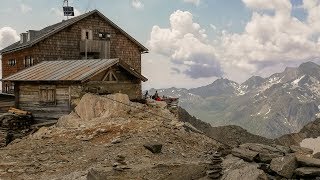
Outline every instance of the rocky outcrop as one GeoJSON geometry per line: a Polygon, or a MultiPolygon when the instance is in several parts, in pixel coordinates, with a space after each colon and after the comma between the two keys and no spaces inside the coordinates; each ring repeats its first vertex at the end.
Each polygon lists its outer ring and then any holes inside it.
{"type": "Polygon", "coordinates": [[[309,178],[313,178],[318,176],[320,165],[320,160],[315,158],[311,158],[313,152],[308,149],[303,148],[295,146],[289,147],[277,145],[275,144],[271,145],[267,145],[252,143],[247,143],[239,146],[239,147],[232,149],[231,155],[228,155],[222,164],[227,164],[223,172],[225,177],[227,176],[232,179],[236,176],[250,178],[245,176],[245,174],[251,174],[254,178],[252,179],[262,179],[266,177],[269,179],[278,179],[285,178],[290,179],[309,178]],[[230,167],[238,167],[230,171],[230,167]],[[241,164],[245,164],[246,167],[242,167],[241,164]],[[241,173],[237,171],[241,169],[241,173]],[[263,174],[260,173],[262,170],[263,174]]]}

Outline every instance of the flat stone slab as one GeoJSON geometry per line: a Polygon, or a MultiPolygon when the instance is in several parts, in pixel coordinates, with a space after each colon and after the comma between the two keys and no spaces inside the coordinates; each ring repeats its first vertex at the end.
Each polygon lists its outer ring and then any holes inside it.
{"type": "Polygon", "coordinates": [[[242,149],[247,149],[257,152],[267,154],[278,154],[282,155],[283,154],[282,150],[278,149],[278,148],[267,145],[254,143],[246,143],[239,146],[242,149]]]}
{"type": "Polygon", "coordinates": [[[270,166],[271,170],[282,176],[287,178],[291,178],[294,173],[294,172],[298,165],[296,159],[297,158],[293,155],[287,155],[289,156],[280,157],[272,159],[270,166]]]}
{"type": "Polygon", "coordinates": [[[320,159],[313,158],[301,155],[296,155],[297,160],[299,164],[303,166],[314,167],[320,167],[320,159]]]}
{"type": "Polygon", "coordinates": [[[143,145],[146,149],[150,150],[151,152],[155,154],[160,153],[161,153],[162,148],[162,144],[155,142],[151,142],[153,143],[147,143],[143,145]]]}
{"type": "Polygon", "coordinates": [[[311,177],[320,176],[320,168],[312,167],[300,167],[302,168],[298,168],[295,170],[295,174],[299,176],[306,177],[311,177]]]}
{"type": "Polygon", "coordinates": [[[233,150],[232,148],[231,154],[246,161],[250,162],[254,161],[256,157],[257,157],[259,153],[254,151],[248,150],[250,149],[235,148],[233,150]]]}
{"type": "Polygon", "coordinates": [[[313,150],[308,148],[301,147],[299,146],[294,145],[290,146],[291,151],[295,153],[306,154],[313,154],[313,150]]]}

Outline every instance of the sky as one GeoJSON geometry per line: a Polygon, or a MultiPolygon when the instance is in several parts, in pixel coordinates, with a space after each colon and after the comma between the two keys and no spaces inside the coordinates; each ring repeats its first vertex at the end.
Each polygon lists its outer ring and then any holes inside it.
{"type": "MultiPolygon", "coordinates": [[[[266,77],[274,73],[283,71],[286,66],[297,66],[302,63],[308,61],[320,62],[320,0],[188,0],[70,0],[69,4],[75,7],[76,15],[97,9],[148,48],[150,53],[142,55],[142,74],[148,78],[148,82],[143,83],[143,89],[176,87],[190,88],[209,84],[218,78],[226,78],[240,83],[255,75],[266,77]]],[[[63,0],[1,0],[0,13],[0,49],[18,40],[19,34],[31,29],[37,30],[65,19],[62,14],[63,0]]]]}

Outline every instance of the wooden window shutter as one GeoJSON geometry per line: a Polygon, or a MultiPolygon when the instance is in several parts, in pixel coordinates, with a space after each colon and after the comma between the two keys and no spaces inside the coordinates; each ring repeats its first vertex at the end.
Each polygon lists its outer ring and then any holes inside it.
{"type": "Polygon", "coordinates": [[[87,30],[83,29],[81,31],[81,39],[84,40],[86,39],[86,31],[87,30]]]}
{"type": "Polygon", "coordinates": [[[93,31],[92,30],[88,30],[89,34],[89,40],[93,40],[93,31]]]}
{"type": "Polygon", "coordinates": [[[40,86],[39,89],[39,97],[40,103],[53,105],[56,104],[56,87],[54,86],[40,86]]]}

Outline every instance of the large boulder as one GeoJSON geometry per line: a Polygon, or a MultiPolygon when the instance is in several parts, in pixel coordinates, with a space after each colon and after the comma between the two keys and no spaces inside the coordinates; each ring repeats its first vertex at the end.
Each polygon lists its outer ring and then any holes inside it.
{"type": "Polygon", "coordinates": [[[316,167],[320,167],[320,159],[313,158],[305,156],[299,155],[297,155],[296,158],[299,164],[301,164],[303,166],[316,167]]]}
{"type": "Polygon", "coordinates": [[[84,120],[88,121],[95,118],[100,117],[109,117],[113,115],[117,115],[129,110],[131,108],[127,106],[131,103],[130,102],[128,95],[117,93],[118,94],[114,94],[105,96],[99,96],[91,94],[85,94],[80,101],[78,105],[75,109],[75,111],[79,116],[82,120],[84,120]]]}
{"type": "Polygon", "coordinates": [[[258,170],[259,165],[255,163],[250,163],[243,160],[237,157],[230,155],[228,155],[222,163],[224,171],[223,170],[223,175],[221,179],[226,180],[237,180],[241,179],[246,180],[267,180],[268,178],[266,174],[263,170],[259,169],[258,170]]]}
{"type": "Polygon", "coordinates": [[[271,170],[275,172],[281,176],[285,177],[286,178],[290,178],[292,177],[294,172],[298,165],[296,161],[296,157],[293,155],[286,155],[288,156],[280,157],[272,159],[270,166],[271,170]]]}

